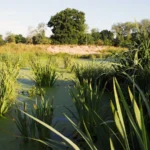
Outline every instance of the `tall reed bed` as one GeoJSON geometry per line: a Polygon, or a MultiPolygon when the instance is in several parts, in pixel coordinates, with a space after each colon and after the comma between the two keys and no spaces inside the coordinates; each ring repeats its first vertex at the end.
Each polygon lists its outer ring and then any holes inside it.
{"type": "MultiPolygon", "coordinates": [[[[83,84],[81,85],[76,85],[74,89],[72,90],[71,91],[71,95],[77,110],[77,114],[73,114],[73,112],[69,109],[68,109],[78,122],[78,126],[87,137],[91,138],[93,143],[99,143],[99,148],[104,148],[105,150],[107,146],[108,148],[109,140],[109,132],[105,127],[105,126],[102,121],[97,122],[97,118],[95,114],[93,113],[96,113],[101,117],[103,121],[111,123],[112,121],[111,113],[110,110],[109,112],[110,108],[106,103],[106,101],[103,97],[104,91],[105,91],[105,87],[104,87],[101,89],[99,85],[95,85],[94,87],[85,80],[83,84]]],[[[85,142],[82,142],[84,141],[80,135],[81,134],[76,134],[76,138],[74,138],[78,141],[83,141],[81,142],[83,143],[77,142],[81,144],[81,146],[85,147],[85,142]]]]}
{"type": "Polygon", "coordinates": [[[65,69],[70,68],[73,66],[74,61],[74,57],[68,54],[67,54],[62,57],[63,59],[64,67],[65,69]]]}
{"type": "MultiPolygon", "coordinates": [[[[124,95],[124,88],[120,86],[116,79],[113,77],[113,89],[114,97],[110,103],[113,118],[109,116],[105,118],[106,114],[102,115],[99,111],[102,110],[100,103],[102,99],[101,100],[101,95],[104,90],[100,92],[99,88],[92,88],[88,82],[84,82],[83,84],[76,88],[76,89],[72,94],[79,116],[76,116],[70,111],[74,117],[78,119],[79,121],[77,125],[67,116],[65,115],[80,136],[78,136],[79,138],[72,143],[69,139],[57,133],[60,136],[67,142],[75,149],[81,149],[76,145],[79,145],[80,141],[85,145],[85,149],[89,149],[94,150],[103,149],[110,150],[118,149],[131,150],[129,149],[137,150],[135,149],[143,150],[147,150],[150,148],[149,133],[149,126],[150,110],[149,101],[140,88],[134,81],[129,75],[125,76],[133,83],[133,89],[128,87],[128,96],[124,95]],[[139,94],[134,94],[138,91],[139,94]],[[83,142],[85,140],[86,144],[83,142]]],[[[44,126],[53,131],[56,132],[52,127],[26,113],[24,113],[44,126]]],[[[47,141],[49,142],[43,143],[50,147],[51,147],[51,141],[47,141]]],[[[58,144],[55,140],[56,146],[58,144]]]]}
{"type": "Polygon", "coordinates": [[[112,90],[112,77],[118,74],[116,73],[118,72],[116,72],[111,64],[112,63],[99,62],[101,63],[93,63],[95,62],[84,65],[77,64],[73,66],[73,70],[77,79],[81,86],[82,85],[84,84],[84,80],[85,80],[89,83],[87,84],[92,84],[92,87],[96,86],[94,85],[99,85],[102,89],[107,82],[107,84],[106,89],[108,90],[112,90]]]}
{"type": "Polygon", "coordinates": [[[43,61],[38,58],[40,57],[32,57],[30,60],[30,65],[34,75],[34,80],[37,86],[42,87],[46,87],[44,86],[50,87],[54,86],[54,85],[57,81],[58,75],[55,68],[54,64],[51,62],[53,62],[51,58],[50,57],[47,61],[43,61]]]}
{"type": "MultiPolygon", "coordinates": [[[[15,121],[15,123],[20,133],[20,136],[23,137],[25,143],[30,142],[28,141],[33,140],[35,141],[39,139],[40,140],[46,141],[47,139],[51,139],[51,133],[48,129],[34,121],[24,114],[21,113],[18,107],[16,110],[15,121]]],[[[40,97],[38,97],[32,107],[31,106],[30,110],[24,102],[23,109],[23,111],[29,113],[33,116],[48,124],[49,125],[51,125],[53,117],[54,108],[53,105],[53,101],[47,100],[42,96],[40,97]]],[[[42,147],[40,148],[44,148],[46,147],[42,147]]],[[[41,144],[40,146],[42,146],[41,144]]]]}
{"type": "Polygon", "coordinates": [[[18,76],[19,72],[20,69],[19,69],[18,65],[15,65],[15,66],[9,62],[5,63],[6,62],[0,62],[0,114],[1,116],[5,114],[6,114],[10,107],[15,101],[16,95],[17,94],[16,90],[17,86],[17,80],[16,80],[18,76]]]}
{"type": "MultiPolygon", "coordinates": [[[[105,138],[107,134],[109,136],[105,139],[104,146],[106,147],[99,146],[102,141],[98,141],[98,143],[93,143],[93,139],[90,130],[88,130],[88,124],[85,123],[84,125],[86,129],[86,134],[84,134],[83,130],[77,125],[68,117],[66,116],[72,125],[85,141],[87,143],[88,147],[87,149],[96,150],[101,149],[112,150],[116,149],[133,150],[139,149],[140,150],[146,150],[150,149],[149,128],[149,123],[147,119],[148,118],[150,118],[150,106],[148,102],[149,101],[144,94],[138,85],[133,81],[131,77],[128,76],[129,78],[132,82],[134,86],[133,91],[132,89],[128,87],[128,93],[129,97],[127,98],[125,94],[124,96],[123,90],[125,89],[121,87],[116,79],[117,78],[113,78],[113,86],[114,100],[110,100],[110,104],[112,112],[114,118],[111,123],[113,126],[109,126],[110,120],[109,122],[104,120],[103,119],[97,112],[93,110],[93,118],[95,115],[95,123],[96,123],[100,126],[102,123],[107,129],[108,133],[106,132],[104,133],[103,138],[105,138]],[[135,89],[139,92],[139,96],[138,97],[134,95],[135,91],[135,89]],[[145,112],[146,110],[147,114],[146,116],[145,112]]],[[[89,107],[87,107],[87,110],[89,110],[89,107]]],[[[93,125],[93,129],[94,131],[94,127],[93,125]]],[[[99,131],[98,129],[97,132],[99,131]]]]}
{"type": "MultiPolygon", "coordinates": [[[[116,79],[114,79],[113,84],[114,88],[114,92],[115,102],[112,102],[111,100],[111,106],[114,117],[114,120],[118,131],[115,136],[117,136],[118,142],[118,144],[120,144],[122,149],[127,150],[133,149],[134,150],[138,149],[142,150],[146,150],[150,149],[150,144],[148,128],[147,127],[146,116],[143,109],[144,107],[146,104],[147,112],[150,112],[150,107],[146,98],[141,90],[138,86],[138,85],[133,82],[134,85],[137,89],[139,93],[139,97],[137,98],[134,94],[135,91],[133,89],[133,93],[129,87],[128,88],[129,99],[130,103],[128,103],[128,101],[125,97],[119,84],[116,79]],[[142,101],[146,101],[144,103],[144,105],[142,105],[142,101]]],[[[114,143],[114,149],[118,147],[118,145],[115,145],[115,141],[114,143]]],[[[148,113],[148,118],[150,118],[150,114],[148,113]]]]}

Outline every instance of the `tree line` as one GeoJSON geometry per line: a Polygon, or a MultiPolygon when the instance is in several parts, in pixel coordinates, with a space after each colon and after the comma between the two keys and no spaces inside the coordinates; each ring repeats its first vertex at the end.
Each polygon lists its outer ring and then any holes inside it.
{"type": "Polygon", "coordinates": [[[150,20],[148,19],[144,19],[139,22],[133,22],[117,23],[113,25],[111,30],[104,30],[100,31],[96,28],[92,29],[89,33],[88,25],[85,22],[85,13],[81,11],[74,9],[67,8],[67,9],[61,11],[52,16],[47,24],[41,23],[38,26],[38,27],[30,32],[29,36],[25,37],[24,36],[20,34],[16,35],[9,32],[4,40],[1,34],[0,37],[0,45],[7,43],[14,43],[35,44],[77,44],[84,45],[88,44],[103,45],[116,46],[127,47],[135,42],[138,42],[138,36],[142,33],[144,38],[145,37],[150,38],[150,20]],[[52,32],[52,34],[50,37],[46,37],[45,33],[46,31],[46,27],[50,27],[52,32]]]}

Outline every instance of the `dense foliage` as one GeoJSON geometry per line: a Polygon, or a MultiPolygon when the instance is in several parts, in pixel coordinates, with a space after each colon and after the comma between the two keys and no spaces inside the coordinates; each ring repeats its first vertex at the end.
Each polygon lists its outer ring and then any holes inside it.
{"type": "Polygon", "coordinates": [[[51,17],[50,21],[48,23],[48,27],[51,27],[52,29],[53,35],[51,37],[54,44],[78,44],[80,38],[84,32],[85,28],[84,23],[85,25],[85,14],[82,12],[75,9],[72,9],[68,8],[64,10],[51,17]]]}

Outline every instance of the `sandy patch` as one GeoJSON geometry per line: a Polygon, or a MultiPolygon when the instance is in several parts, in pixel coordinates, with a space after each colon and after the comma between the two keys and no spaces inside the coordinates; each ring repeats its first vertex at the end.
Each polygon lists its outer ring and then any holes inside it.
{"type": "Polygon", "coordinates": [[[61,53],[59,52],[64,53],[68,53],[73,55],[74,54],[84,55],[89,54],[96,54],[100,53],[101,49],[102,50],[106,48],[102,46],[85,46],[84,44],[84,46],[64,45],[58,45],[60,46],[56,45],[52,45],[47,48],[47,52],[54,53],[61,53]]]}

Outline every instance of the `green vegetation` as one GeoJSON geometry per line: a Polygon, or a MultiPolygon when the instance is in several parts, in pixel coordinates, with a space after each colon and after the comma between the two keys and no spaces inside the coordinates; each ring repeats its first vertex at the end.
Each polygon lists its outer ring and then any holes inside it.
{"type": "Polygon", "coordinates": [[[150,35],[150,20],[148,19],[144,19],[138,22],[131,22],[117,23],[113,24],[111,30],[103,30],[99,31],[99,29],[95,28],[91,29],[89,32],[89,28],[87,24],[85,24],[86,20],[85,19],[85,13],[76,9],[66,8],[66,9],[56,13],[55,15],[51,16],[49,21],[48,21],[47,25],[44,23],[39,23],[37,27],[37,28],[34,29],[30,28],[29,29],[27,37],[24,37],[24,36],[20,34],[16,34],[16,35],[10,32],[7,35],[5,39],[0,34],[0,45],[3,45],[9,43],[13,43],[20,44],[18,43],[27,44],[53,44],[57,45],[59,44],[63,45],[68,44],[75,45],[73,44],[84,45],[97,45],[101,46],[105,45],[106,46],[125,47],[129,48],[130,46],[135,44],[135,42],[139,44],[139,34],[146,35],[149,39],[150,35]],[[47,27],[50,27],[53,34],[49,37],[46,36],[46,31],[47,27]]]}
{"type": "Polygon", "coordinates": [[[19,72],[19,68],[17,66],[13,66],[9,61],[9,65],[4,62],[0,62],[0,116],[2,116],[7,113],[7,112],[10,108],[10,107],[14,102],[15,104],[16,96],[16,80],[19,72]]]}
{"type": "Polygon", "coordinates": [[[53,34],[50,39],[45,36],[45,24],[42,23],[38,25],[37,29],[31,31],[29,36],[26,38],[21,35],[15,35],[9,32],[5,40],[0,35],[0,120],[5,119],[6,122],[8,118],[12,121],[9,125],[17,130],[13,131],[4,129],[5,132],[9,133],[15,137],[19,138],[21,145],[23,142],[23,149],[27,145],[33,149],[29,143],[34,143],[40,149],[71,149],[112,150],[116,149],[133,150],[146,150],[150,149],[150,121],[150,105],[149,101],[150,97],[150,38],[150,34],[149,30],[150,24],[150,20],[143,20],[138,23],[127,22],[113,25],[112,31],[104,30],[99,32],[99,29],[92,29],[91,33],[88,33],[88,27],[85,23],[85,14],[75,9],[68,8],[51,17],[48,26],[52,28],[53,34]],[[46,52],[48,45],[30,45],[33,44],[51,44],[70,44],[70,49],[77,44],[84,44],[107,45],[104,49],[97,53],[86,55],[70,55],[65,53],[51,54],[46,52]],[[57,101],[59,93],[61,95],[61,99],[57,101]],[[66,92],[70,98],[67,102],[66,92]],[[128,47],[126,48],[114,47],[115,46],[128,47]]]}
{"type": "Polygon", "coordinates": [[[79,38],[84,34],[85,26],[84,27],[85,21],[85,17],[84,13],[75,9],[72,9],[68,8],[58,13],[54,16],[53,15],[48,23],[48,27],[52,27],[52,29],[53,35],[51,36],[53,44],[78,44],[79,42],[79,38]]]}
{"type": "Polygon", "coordinates": [[[40,58],[36,57],[38,58],[34,57],[30,59],[30,62],[31,60],[30,65],[33,71],[34,76],[34,80],[37,86],[41,87],[45,86],[50,87],[54,86],[54,85],[57,81],[58,76],[56,72],[56,70],[53,66],[53,64],[49,60],[43,64],[39,59],[40,58]]]}
{"type": "Polygon", "coordinates": [[[63,45],[68,44],[75,45],[73,44],[84,45],[97,45],[101,46],[105,45],[106,46],[125,47],[129,48],[130,46],[135,44],[135,42],[139,44],[139,34],[146,35],[148,39],[150,36],[150,20],[148,19],[144,19],[139,22],[131,22],[117,23],[113,24],[111,30],[103,30],[99,31],[99,29],[95,28],[91,29],[89,32],[89,28],[87,24],[85,24],[86,20],[85,19],[85,13],[76,9],[66,8],[66,9],[56,13],[56,14],[50,17],[50,19],[47,24],[43,23],[39,23],[37,27],[37,28],[34,29],[30,28],[29,29],[27,37],[25,37],[21,34],[16,34],[9,32],[6,35],[5,40],[1,34],[0,37],[0,46],[5,44],[12,43],[21,44],[19,43],[26,44],[36,44],[34,45],[41,44],[59,44],[63,45]],[[53,34],[49,37],[46,36],[46,31],[47,27],[50,27],[53,34]]]}
{"type": "MultiPolygon", "coordinates": [[[[46,128],[42,126],[38,123],[29,118],[24,114],[21,113],[18,107],[15,114],[15,123],[20,133],[20,137],[21,135],[24,139],[23,141],[26,143],[30,141],[31,140],[41,139],[42,140],[46,140],[51,138],[51,134],[50,131],[46,128]]],[[[40,98],[38,95],[38,100],[37,98],[34,105],[33,103],[32,110],[30,110],[28,109],[26,104],[24,103],[23,111],[32,114],[32,116],[33,116],[50,125],[51,125],[53,116],[54,109],[53,104],[51,101],[47,100],[41,95],[40,98]]],[[[44,148],[43,145],[40,145],[41,148],[44,148]]]]}

